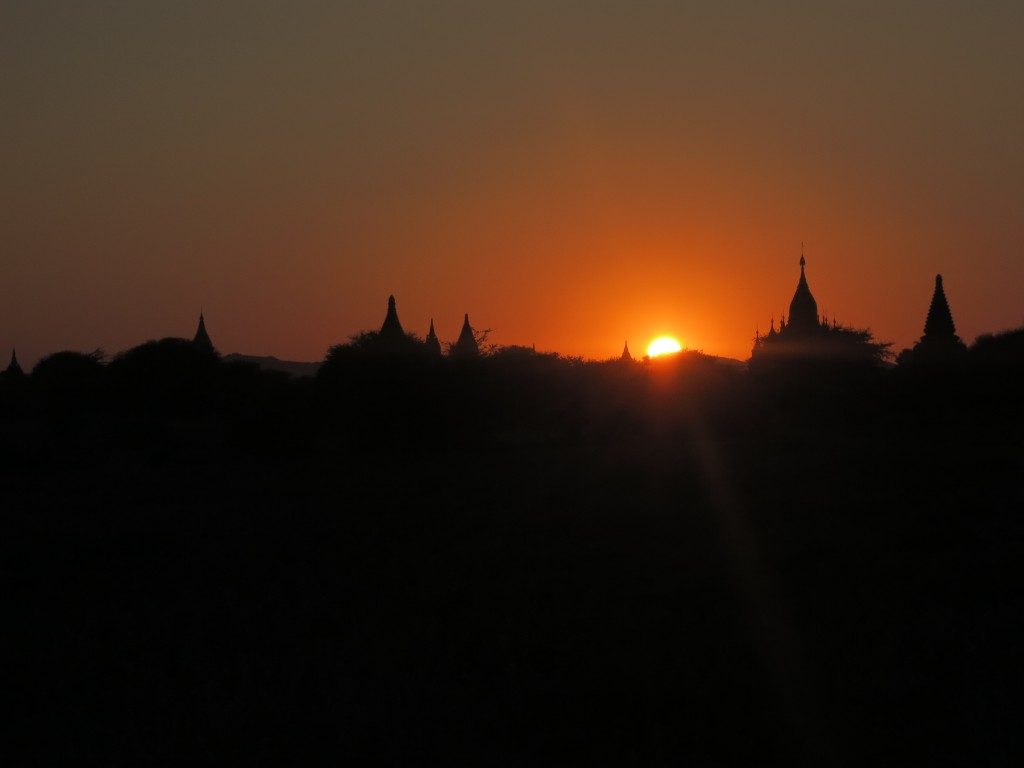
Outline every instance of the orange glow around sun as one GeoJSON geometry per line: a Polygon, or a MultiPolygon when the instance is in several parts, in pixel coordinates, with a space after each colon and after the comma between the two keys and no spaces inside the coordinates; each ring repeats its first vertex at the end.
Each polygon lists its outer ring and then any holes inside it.
{"type": "Polygon", "coordinates": [[[662,355],[676,353],[681,351],[681,346],[678,341],[670,337],[659,337],[650,343],[647,350],[647,354],[653,358],[662,355]]]}

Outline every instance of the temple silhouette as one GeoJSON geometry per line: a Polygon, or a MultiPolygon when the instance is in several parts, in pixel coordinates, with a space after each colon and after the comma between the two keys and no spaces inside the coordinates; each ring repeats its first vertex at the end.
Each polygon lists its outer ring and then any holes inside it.
{"type": "Polygon", "coordinates": [[[789,315],[781,315],[778,330],[772,317],[769,333],[763,335],[756,332],[750,360],[750,369],[755,370],[779,363],[799,361],[806,362],[857,363],[878,365],[889,356],[889,344],[876,342],[868,330],[848,328],[819,314],[817,302],[810,289],[806,275],[806,260],[801,248],[799,280],[789,306],[789,315]]]}
{"type": "Polygon", "coordinates": [[[956,329],[944,288],[941,273],[935,276],[935,285],[925,322],[923,335],[915,344],[913,348],[900,353],[899,359],[900,365],[925,366],[955,364],[966,359],[967,347],[956,333],[956,329]]]}
{"type": "MultiPolygon", "coordinates": [[[[258,763],[271,753],[301,765],[339,748],[338,763],[384,754],[385,764],[655,764],[802,765],[822,753],[809,731],[854,752],[840,765],[864,765],[883,753],[909,765],[949,752],[936,727],[962,738],[948,765],[989,765],[1021,743],[1012,713],[1024,680],[1018,661],[1024,618],[1014,567],[1024,530],[1019,479],[1024,328],[972,345],[964,370],[887,371],[877,364],[885,346],[823,317],[805,256],[796,253],[786,309],[756,341],[750,368],[689,353],[652,365],[624,342],[616,359],[594,361],[490,343],[467,315],[442,342],[432,317],[424,338],[404,327],[393,295],[365,330],[332,347],[315,369],[262,369],[268,361],[217,353],[203,312],[176,337],[150,340],[116,355],[57,351],[23,375],[15,353],[0,374],[0,469],[4,469],[5,556],[16,572],[7,614],[26,675],[13,716],[77,725],[61,755],[40,764],[109,764],[107,752],[145,765],[154,753],[178,764],[212,753],[223,762],[258,763]]],[[[962,347],[941,277],[937,277],[917,351],[962,347]]]]}
{"type": "Polygon", "coordinates": [[[468,312],[464,317],[464,322],[459,336],[456,342],[451,349],[450,356],[454,359],[472,359],[480,356],[480,350],[468,318],[468,312]]]}
{"type": "Polygon", "coordinates": [[[19,389],[27,383],[28,377],[25,373],[17,360],[16,351],[12,349],[11,359],[9,364],[6,369],[0,371],[0,391],[9,391],[15,389],[19,389]]]}
{"type": "Polygon", "coordinates": [[[435,332],[433,319],[431,317],[428,334],[424,342],[428,353],[434,357],[440,357],[442,353],[440,342],[435,332]]]}
{"type": "Polygon", "coordinates": [[[382,341],[393,342],[404,339],[405,334],[397,314],[395,297],[391,295],[388,300],[388,305],[385,318],[379,332],[379,337],[382,341]]]}
{"type": "Polygon", "coordinates": [[[211,353],[215,353],[215,348],[210,338],[206,329],[204,316],[202,311],[201,311],[196,332],[193,338],[192,343],[198,348],[203,351],[211,353]]]}
{"type": "Polygon", "coordinates": [[[828,320],[824,317],[819,317],[817,303],[809,287],[805,272],[806,260],[802,252],[799,260],[800,275],[796,289],[789,306],[788,323],[786,313],[781,314],[779,327],[776,331],[774,317],[772,318],[769,333],[763,337],[758,333],[755,340],[755,352],[759,349],[777,344],[811,339],[822,338],[829,328],[828,320]]]}
{"type": "Polygon", "coordinates": [[[4,372],[8,378],[14,378],[24,376],[24,373],[20,365],[17,360],[16,351],[12,349],[12,353],[10,362],[7,368],[4,372]]]}
{"type": "MultiPolygon", "coordinates": [[[[385,353],[396,355],[425,353],[431,357],[442,357],[442,345],[436,333],[433,319],[431,318],[428,333],[422,342],[414,335],[405,331],[398,317],[396,301],[394,295],[389,295],[385,318],[375,339],[371,338],[369,343],[385,353]]],[[[449,347],[448,357],[455,359],[471,359],[480,356],[480,349],[466,313],[459,338],[449,347]]]]}
{"type": "MultiPolygon", "coordinates": [[[[799,362],[851,363],[877,366],[891,363],[890,343],[876,341],[869,330],[847,327],[819,312],[819,304],[809,285],[806,258],[801,244],[798,279],[786,312],[771,317],[768,333],[763,334],[757,328],[747,366],[752,371],[799,362]]],[[[457,339],[453,342],[441,342],[432,317],[425,338],[406,331],[399,318],[395,296],[389,295],[384,319],[377,331],[364,331],[350,337],[349,343],[333,344],[324,360],[313,363],[299,363],[232,353],[223,359],[228,362],[254,362],[260,366],[304,376],[312,375],[332,357],[332,351],[348,348],[344,358],[366,356],[384,358],[414,357],[439,359],[466,360],[528,349],[536,355],[536,348],[488,345],[485,351],[481,346],[488,333],[475,331],[466,312],[457,339]]],[[[969,349],[957,333],[941,275],[936,275],[934,289],[925,320],[923,334],[911,349],[904,349],[896,361],[900,366],[942,364],[967,360],[969,349]]],[[[193,348],[220,358],[206,325],[202,310],[190,343],[193,348]]],[[[986,356],[1015,357],[1016,343],[1003,333],[996,339],[986,334],[986,356]]],[[[25,376],[12,349],[10,364],[0,374],[8,379],[25,376]]],[[[636,361],[625,341],[620,356],[610,359],[625,362],[636,361]]],[[[161,340],[168,348],[171,341],[188,342],[186,338],[169,337],[161,340]]]]}

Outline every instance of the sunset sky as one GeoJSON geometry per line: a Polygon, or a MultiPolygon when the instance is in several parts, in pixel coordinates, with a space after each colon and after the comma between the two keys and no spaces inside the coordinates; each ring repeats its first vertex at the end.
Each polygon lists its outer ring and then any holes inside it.
{"type": "Polygon", "coordinates": [[[392,293],[405,329],[424,335],[432,317],[442,341],[456,339],[464,313],[495,342],[599,359],[619,355],[625,340],[639,354],[656,335],[671,334],[689,348],[745,360],[754,334],[787,309],[798,279],[801,242],[805,243],[808,281],[821,311],[901,349],[921,335],[936,272],[942,274],[958,331],[965,340],[1024,324],[1024,4],[1009,2],[692,2],[650,1],[283,2],[7,0],[0,9],[0,354],[16,347],[23,366],[61,349],[118,351],[161,336],[191,336],[201,307],[218,350],[313,361],[357,331],[379,328],[392,293]]]}

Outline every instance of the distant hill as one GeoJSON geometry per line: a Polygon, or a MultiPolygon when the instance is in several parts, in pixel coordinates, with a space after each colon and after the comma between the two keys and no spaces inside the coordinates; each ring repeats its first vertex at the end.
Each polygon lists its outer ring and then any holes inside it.
{"type": "Polygon", "coordinates": [[[253,363],[266,370],[282,371],[296,377],[310,377],[315,376],[321,364],[320,362],[302,362],[281,360],[273,356],[255,356],[232,353],[221,357],[224,362],[238,362],[253,363]]]}
{"type": "MultiPolygon", "coordinates": [[[[282,371],[296,377],[314,377],[321,366],[321,362],[302,362],[281,360],[273,356],[261,356],[245,355],[237,353],[232,353],[221,357],[226,362],[243,362],[255,364],[266,370],[282,371]]],[[[746,369],[747,362],[731,358],[715,356],[710,356],[718,365],[741,369],[746,369]]]]}
{"type": "Polygon", "coordinates": [[[731,358],[716,356],[711,356],[717,364],[738,369],[745,369],[747,366],[747,362],[731,358]]]}

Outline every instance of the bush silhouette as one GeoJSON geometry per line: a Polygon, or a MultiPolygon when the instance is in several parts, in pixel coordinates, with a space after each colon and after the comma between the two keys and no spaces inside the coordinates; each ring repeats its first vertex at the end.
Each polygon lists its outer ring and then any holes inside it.
{"type": "Polygon", "coordinates": [[[83,353],[72,351],[61,351],[42,358],[33,368],[31,376],[33,385],[40,394],[47,398],[66,403],[79,403],[99,395],[106,381],[106,370],[103,351],[97,350],[91,353],[83,353]]]}
{"type": "Polygon", "coordinates": [[[196,408],[210,392],[219,362],[215,353],[186,339],[169,337],[163,339],[150,341],[119,354],[108,365],[111,382],[119,399],[136,405],[145,404],[159,408],[196,408]]]}

